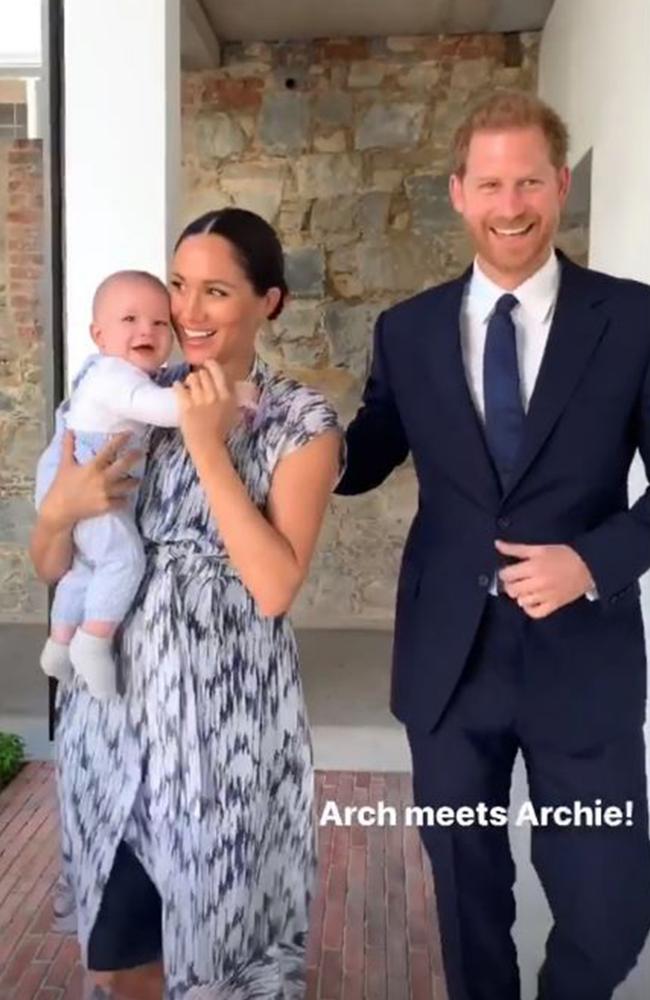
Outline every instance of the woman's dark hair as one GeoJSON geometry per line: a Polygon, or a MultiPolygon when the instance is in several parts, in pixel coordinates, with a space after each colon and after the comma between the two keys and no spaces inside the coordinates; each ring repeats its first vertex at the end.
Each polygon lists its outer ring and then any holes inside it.
{"type": "Polygon", "coordinates": [[[282,297],[268,319],[275,319],[282,311],[288,290],[284,272],[284,258],[281,244],[272,226],[256,213],[240,208],[233,207],[208,212],[189,223],[182,231],[175,245],[175,251],[186,238],[196,235],[218,235],[229,241],[234,249],[238,262],[258,295],[263,296],[270,288],[278,287],[282,297]]]}

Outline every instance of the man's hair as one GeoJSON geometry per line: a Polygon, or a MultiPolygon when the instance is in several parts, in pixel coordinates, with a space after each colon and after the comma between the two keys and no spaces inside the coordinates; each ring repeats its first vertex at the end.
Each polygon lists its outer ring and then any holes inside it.
{"type": "Polygon", "coordinates": [[[92,304],[92,315],[94,317],[98,309],[105,294],[110,291],[113,286],[123,281],[141,282],[147,284],[168,296],[169,294],[168,290],[164,283],[156,276],[149,272],[135,269],[117,271],[107,276],[99,285],[94,294],[92,304]]]}
{"type": "Polygon", "coordinates": [[[536,127],[541,129],[548,143],[551,161],[557,169],[566,166],[569,142],[569,136],[567,126],[557,112],[537,96],[525,92],[497,91],[473,109],[456,131],[452,147],[452,172],[462,177],[465,172],[470,142],[475,132],[488,131],[498,131],[536,127]]]}

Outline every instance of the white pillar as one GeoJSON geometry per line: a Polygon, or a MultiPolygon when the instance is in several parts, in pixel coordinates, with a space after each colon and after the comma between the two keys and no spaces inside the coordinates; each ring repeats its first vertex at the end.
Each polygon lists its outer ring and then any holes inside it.
{"type": "Polygon", "coordinates": [[[43,138],[42,131],[43,120],[42,105],[43,101],[42,90],[42,79],[35,77],[30,77],[25,79],[27,114],[27,139],[38,139],[43,138]]]}
{"type": "Polygon", "coordinates": [[[64,162],[65,285],[66,305],[66,374],[68,383],[91,348],[88,332],[92,295],[97,284],[110,272],[126,268],[146,269],[164,278],[177,223],[177,200],[180,165],[180,0],[64,0],[65,145],[64,162]]]}

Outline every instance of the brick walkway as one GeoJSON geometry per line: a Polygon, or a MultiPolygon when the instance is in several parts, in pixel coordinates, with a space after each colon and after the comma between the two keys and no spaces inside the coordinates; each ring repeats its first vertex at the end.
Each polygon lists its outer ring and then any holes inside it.
{"type": "MultiPolygon", "coordinates": [[[[433,895],[430,875],[414,827],[321,827],[318,893],[314,902],[308,957],[308,1000],[446,1000],[437,935],[433,933],[433,895]]],[[[52,887],[58,873],[58,839],[52,766],[33,762],[0,795],[0,1000],[80,1000],[82,976],[75,939],[50,933],[52,887]]],[[[340,806],[385,803],[401,811],[410,800],[409,776],[325,771],[317,775],[318,816],[327,800],[340,806]]]]}

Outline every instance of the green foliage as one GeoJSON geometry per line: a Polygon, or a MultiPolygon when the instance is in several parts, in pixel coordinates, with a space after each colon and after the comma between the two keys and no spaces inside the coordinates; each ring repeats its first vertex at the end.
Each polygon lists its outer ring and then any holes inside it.
{"type": "Polygon", "coordinates": [[[22,739],[15,735],[0,732],[0,789],[7,785],[23,766],[24,760],[24,744],[22,739]]]}

